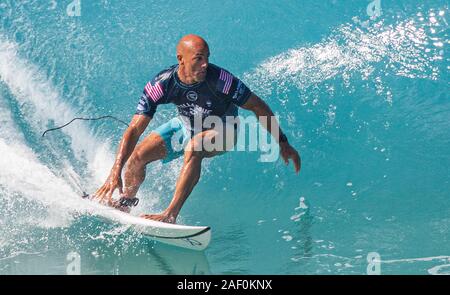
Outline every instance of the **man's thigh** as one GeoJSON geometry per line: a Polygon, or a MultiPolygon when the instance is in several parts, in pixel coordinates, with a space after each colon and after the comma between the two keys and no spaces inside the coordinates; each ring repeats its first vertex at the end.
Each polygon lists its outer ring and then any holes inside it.
{"type": "Polygon", "coordinates": [[[232,149],[235,145],[237,141],[237,130],[229,128],[230,129],[224,128],[226,129],[220,131],[212,129],[201,132],[191,138],[185,149],[185,153],[190,153],[195,152],[200,154],[204,158],[208,158],[216,156],[221,155],[232,149]]]}
{"type": "Polygon", "coordinates": [[[137,145],[133,153],[142,161],[145,163],[147,163],[158,160],[163,159],[167,156],[167,150],[165,142],[163,138],[159,134],[152,132],[143,140],[137,145]]]}

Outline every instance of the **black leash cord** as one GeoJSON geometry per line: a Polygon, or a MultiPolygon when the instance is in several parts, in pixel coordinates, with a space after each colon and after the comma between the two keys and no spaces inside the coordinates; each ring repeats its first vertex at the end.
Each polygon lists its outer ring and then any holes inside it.
{"type": "Polygon", "coordinates": [[[128,127],[129,125],[125,122],[115,117],[110,115],[105,115],[107,116],[103,116],[96,118],[85,118],[77,117],[73,119],[69,122],[61,126],[49,129],[45,131],[42,135],[43,138],[47,132],[53,131],[64,128],[76,120],[94,121],[97,120],[106,119],[108,118],[113,119],[119,122],[124,124],[128,127]]]}

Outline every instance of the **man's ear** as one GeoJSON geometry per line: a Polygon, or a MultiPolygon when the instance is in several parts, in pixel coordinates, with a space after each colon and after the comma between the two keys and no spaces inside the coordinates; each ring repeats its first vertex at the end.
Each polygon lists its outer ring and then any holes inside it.
{"type": "Polygon", "coordinates": [[[184,64],[183,58],[181,54],[177,54],[177,59],[179,64],[182,65],[184,64]]]}

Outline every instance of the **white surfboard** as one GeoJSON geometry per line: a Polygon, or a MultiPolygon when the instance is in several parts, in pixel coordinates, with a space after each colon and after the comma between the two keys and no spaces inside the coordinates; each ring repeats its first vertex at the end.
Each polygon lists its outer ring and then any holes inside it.
{"type": "Polygon", "coordinates": [[[176,224],[172,224],[156,221],[146,219],[129,214],[110,207],[99,204],[89,200],[85,200],[101,210],[96,210],[92,215],[108,222],[117,222],[126,225],[130,225],[135,230],[152,239],[163,243],[185,248],[200,251],[205,249],[209,244],[211,237],[211,229],[207,226],[192,226],[176,224]]]}

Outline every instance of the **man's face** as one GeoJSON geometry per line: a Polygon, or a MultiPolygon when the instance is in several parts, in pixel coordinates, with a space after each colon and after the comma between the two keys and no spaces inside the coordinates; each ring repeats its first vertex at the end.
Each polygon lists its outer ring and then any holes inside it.
{"type": "Polygon", "coordinates": [[[192,77],[195,82],[201,82],[205,80],[209,57],[209,50],[207,46],[193,46],[185,53],[183,57],[183,61],[185,69],[185,75],[192,77]]]}

